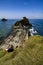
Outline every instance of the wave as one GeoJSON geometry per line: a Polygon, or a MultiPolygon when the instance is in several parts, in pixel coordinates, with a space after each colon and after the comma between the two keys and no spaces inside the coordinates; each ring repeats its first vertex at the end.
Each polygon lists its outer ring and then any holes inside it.
{"type": "Polygon", "coordinates": [[[29,29],[29,31],[31,35],[31,36],[36,35],[37,35],[38,32],[32,27],[33,28],[29,29]]]}

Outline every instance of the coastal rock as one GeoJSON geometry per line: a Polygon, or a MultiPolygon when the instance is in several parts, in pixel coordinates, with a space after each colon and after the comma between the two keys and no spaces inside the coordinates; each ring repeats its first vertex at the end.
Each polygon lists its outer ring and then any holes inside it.
{"type": "Polygon", "coordinates": [[[8,50],[8,52],[10,52],[14,51],[13,45],[9,45],[8,50]]]}
{"type": "Polygon", "coordinates": [[[6,21],[8,20],[4,18],[0,21],[6,21]]]}
{"type": "Polygon", "coordinates": [[[18,21],[13,25],[16,26],[23,26],[21,27],[25,26],[28,27],[32,27],[32,24],[30,23],[28,18],[24,17],[23,18],[23,19],[19,21],[18,21]]]}

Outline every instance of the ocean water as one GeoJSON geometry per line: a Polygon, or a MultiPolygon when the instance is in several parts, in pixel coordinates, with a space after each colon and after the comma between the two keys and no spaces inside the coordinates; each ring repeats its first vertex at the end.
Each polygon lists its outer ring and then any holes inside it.
{"type": "MultiPolygon", "coordinates": [[[[4,22],[0,20],[0,37],[6,37],[7,35],[11,30],[12,25],[17,21],[17,19],[13,20],[11,20],[13,19],[9,20],[5,22],[4,22]]],[[[31,23],[38,33],[39,35],[43,36],[43,19],[30,19],[30,23],[31,23]]]]}
{"type": "Polygon", "coordinates": [[[30,22],[38,33],[38,35],[39,35],[43,36],[43,19],[30,19],[30,22]]]}
{"type": "Polygon", "coordinates": [[[6,37],[7,35],[11,30],[12,25],[17,21],[15,20],[9,19],[11,20],[5,21],[5,22],[0,20],[0,39],[2,37],[6,37]]]}

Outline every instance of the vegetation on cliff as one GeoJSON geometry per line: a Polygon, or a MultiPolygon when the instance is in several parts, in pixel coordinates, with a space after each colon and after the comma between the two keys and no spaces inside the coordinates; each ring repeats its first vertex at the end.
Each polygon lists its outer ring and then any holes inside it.
{"type": "Polygon", "coordinates": [[[1,50],[0,51],[0,65],[43,65],[43,37],[39,36],[31,36],[33,37],[29,37],[29,39],[23,44],[26,46],[22,46],[22,45],[18,48],[13,51],[14,52],[9,53],[5,51],[1,50]]]}

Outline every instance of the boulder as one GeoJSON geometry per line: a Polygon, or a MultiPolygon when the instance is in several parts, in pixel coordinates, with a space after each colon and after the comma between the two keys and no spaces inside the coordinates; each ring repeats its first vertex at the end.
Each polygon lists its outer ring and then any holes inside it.
{"type": "Polygon", "coordinates": [[[14,50],[14,49],[13,45],[9,45],[8,48],[7,52],[8,51],[9,52],[13,52],[14,50]]]}

